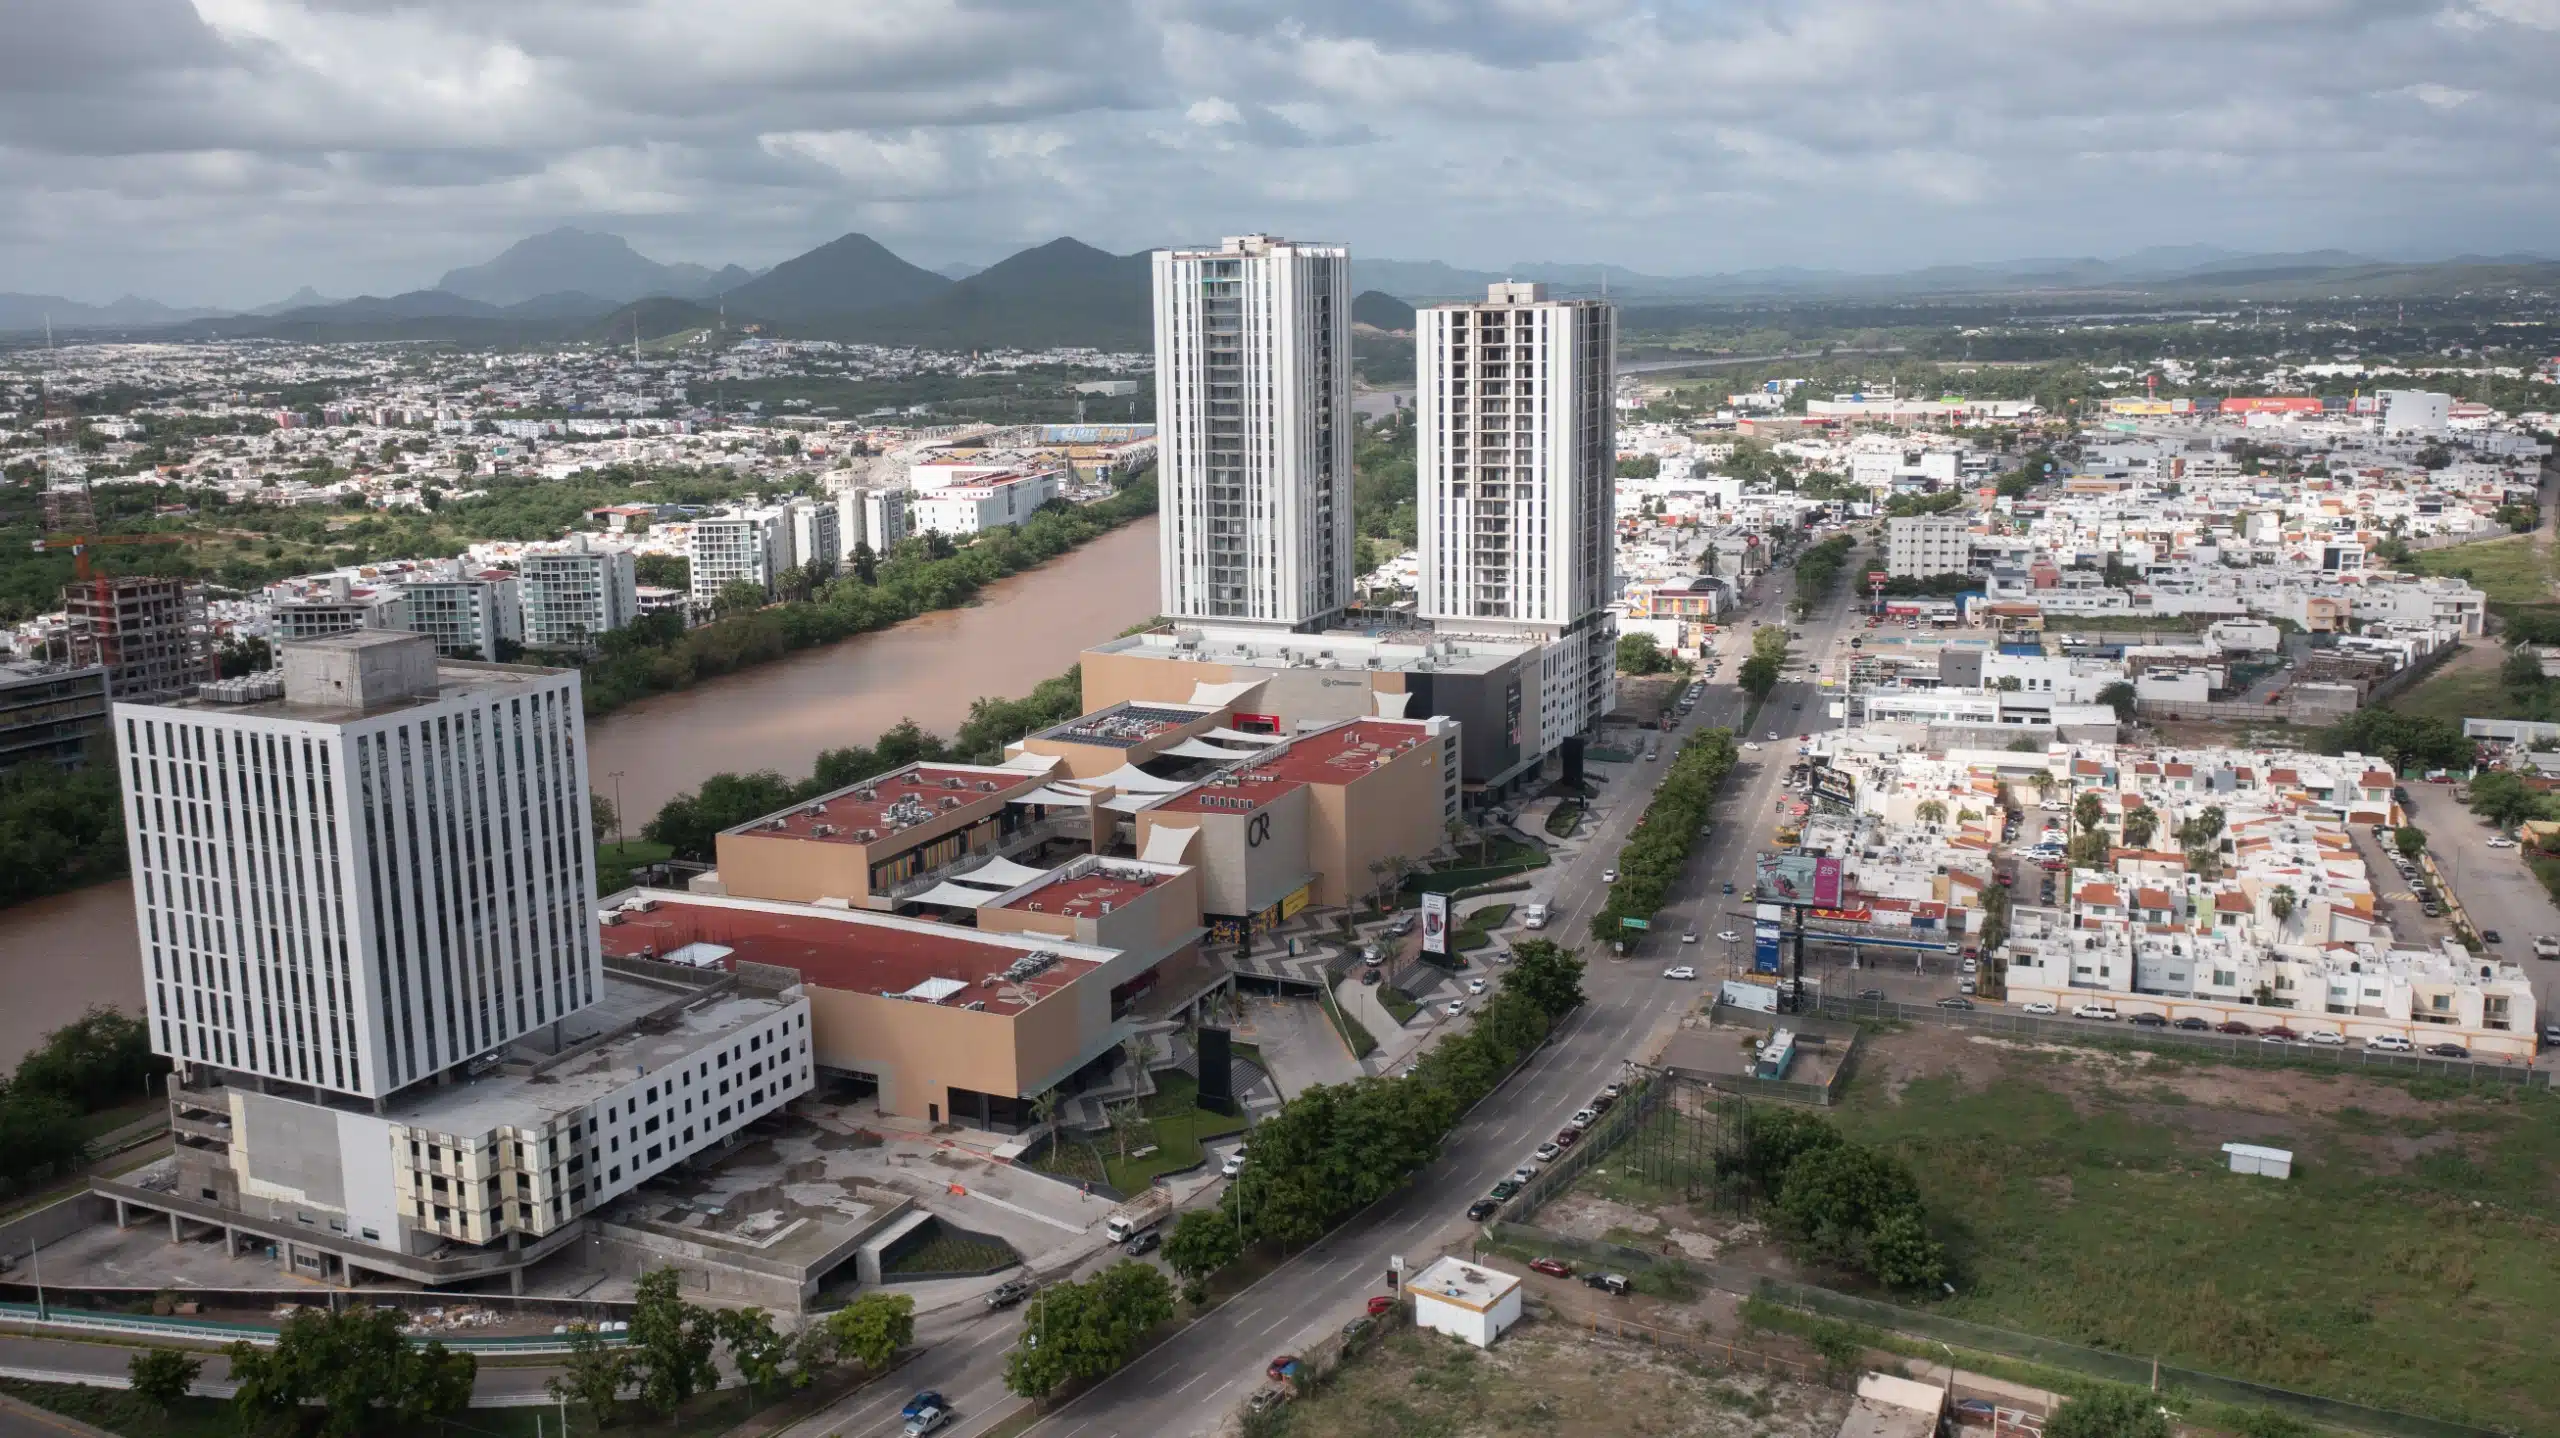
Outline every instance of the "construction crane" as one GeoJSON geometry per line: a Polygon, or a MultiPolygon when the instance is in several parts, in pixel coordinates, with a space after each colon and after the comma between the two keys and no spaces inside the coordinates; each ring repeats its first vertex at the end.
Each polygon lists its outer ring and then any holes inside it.
{"type": "Polygon", "coordinates": [[[170,534],[129,534],[125,535],[55,535],[34,540],[31,547],[38,553],[70,553],[74,560],[76,581],[86,583],[95,577],[88,551],[98,546],[181,545],[191,542],[190,536],[170,534]]]}

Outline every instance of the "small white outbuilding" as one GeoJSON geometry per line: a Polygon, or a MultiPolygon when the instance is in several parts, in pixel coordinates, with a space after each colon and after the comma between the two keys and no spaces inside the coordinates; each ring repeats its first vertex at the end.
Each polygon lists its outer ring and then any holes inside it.
{"type": "Polygon", "coordinates": [[[1416,1326],[1452,1335],[1480,1348],[1486,1348],[1520,1320],[1522,1309],[1522,1279],[1481,1265],[1444,1256],[1407,1282],[1406,1288],[1414,1304],[1416,1326]]]}
{"type": "Polygon", "coordinates": [[[2233,1142],[2221,1145],[2228,1158],[2231,1172],[2288,1179],[2294,1155],[2288,1150],[2233,1142]]]}

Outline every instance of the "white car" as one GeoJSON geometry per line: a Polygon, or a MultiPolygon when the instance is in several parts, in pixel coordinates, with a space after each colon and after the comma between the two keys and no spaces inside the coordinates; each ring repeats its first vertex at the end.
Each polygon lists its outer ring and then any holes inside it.
{"type": "Polygon", "coordinates": [[[2515,848],[2517,845],[2515,840],[2502,835],[2490,838],[2486,842],[2487,847],[2495,849],[2515,848]]]}
{"type": "Polygon", "coordinates": [[[2305,1042],[2317,1046],[2342,1046],[2345,1041],[2342,1035],[2334,1031],[2314,1031],[2307,1035],[2305,1042]]]}
{"type": "Polygon", "coordinates": [[[1664,971],[1662,977],[1667,980],[1694,980],[1697,976],[1695,968],[1686,964],[1669,968],[1664,971]]]}
{"type": "Polygon", "coordinates": [[[1444,1007],[1444,1013],[1450,1016],[1457,1016],[1464,1012],[1465,1005],[1463,1000],[1452,999],[1444,1007]]]}
{"type": "Polygon", "coordinates": [[[1562,1153],[1561,1146],[1551,1141],[1540,1145],[1533,1153],[1533,1157],[1542,1164],[1552,1161],[1562,1153]]]}
{"type": "Polygon", "coordinates": [[[1619,874],[1615,867],[1604,869],[1601,876],[1604,883],[1614,884],[1618,880],[1619,874]]]}
{"type": "Polygon", "coordinates": [[[1720,942],[1731,943],[1738,942],[1740,936],[1737,931],[1726,930],[1718,932],[1717,936],[1720,942]]]}
{"type": "Polygon", "coordinates": [[[2414,1045],[2410,1040],[2402,1036],[2385,1034],[2368,1037],[2364,1041],[2365,1047],[2370,1051],[2405,1053],[2414,1051],[2414,1045]]]}
{"type": "Polygon", "coordinates": [[[1756,752],[1760,747],[1758,741],[1747,741],[1741,746],[1745,751],[1756,752]]]}
{"type": "Polygon", "coordinates": [[[1239,1151],[1227,1156],[1221,1166],[1221,1176],[1229,1178],[1235,1178],[1241,1173],[1245,1160],[1243,1153],[1239,1151]]]}
{"type": "Polygon", "coordinates": [[[902,1432],[910,1438],[934,1432],[944,1427],[951,1416],[949,1410],[939,1407],[927,1407],[908,1420],[902,1432]]]}
{"type": "Polygon", "coordinates": [[[1471,995],[1481,995],[1486,991],[1487,987],[1486,981],[1482,979],[1469,980],[1466,991],[1471,995]]]}
{"type": "Polygon", "coordinates": [[[2098,1004],[2083,1004],[2074,1008],[2073,1013],[2074,1018],[2107,1021],[2113,1021],[2119,1017],[2118,1013],[2110,1007],[2098,1004]]]}
{"type": "Polygon", "coordinates": [[[1536,1177],[1539,1171],[1538,1167],[1534,1164],[1527,1164],[1514,1169],[1509,1176],[1510,1181],[1525,1184],[1536,1177]]]}
{"type": "Polygon", "coordinates": [[[1685,930],[1680,937],[1679,942],[1686,944],[1693,944],[1699,941],[1699,933],[1693,927],[1685,930]]]}
{"type": "Polygon", "coordinates": [[[2035,1015],[2054,1015],[2057,1011],[2055,1005],[2049,1001],[2036,1000],[2025,1003],[2020,1007],[2023,1013],[2035,1015]]]}
{"type": "Polygon", "coordinates": [[[1771,742],[1777,742],[1782,736],[1776,731],[1771,731],[1766,735],[1766,739],[1771,742]]]}
{"type": "Polygon", "coordinates": [[[1573,1127],[1587,1129],[1598,1120],[1598,1111],[1585,1107],[1573,1114],[1569,1121],[1573,1127]]]}

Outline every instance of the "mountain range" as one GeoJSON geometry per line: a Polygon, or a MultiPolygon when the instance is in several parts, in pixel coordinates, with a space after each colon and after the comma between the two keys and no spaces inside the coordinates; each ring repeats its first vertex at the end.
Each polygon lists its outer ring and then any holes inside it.
{"type": "MultiPolygon", "coordinates": [[[[306,340],[427,339],[492,343],[648,339],[692,329],[754,323],[770,334],[949,349],[1075,346],[1137,351],[1152,342],[1149,259],[1059,238],[983,267],[954,263],[931,270],[908,261],[865,234],[847,234],[764,270],[652,261],[616,235],[563,227],[523,239],[485,262],[448,270],[432,288],[334,300],[305,287],[285,300],[246,311],[183,309],[132,296],[95,306],[51,296],[0,293],[0,332],[55,330],[306,340]]],[[[2158,301],[2277,299],[2348,293],[2377,297],[2560,282],[2560,262],[2538,255],[2464,256],[2429,264],[2392,261],[2336,250],[2262,254],[2197,245],[2143,249],[2117,258],[2044,257],[1879,273],[1787,267],[1668,277],[1613,266],[1539,261],[1491,272],[1428,260],[1354,259],[1355,320],[1379,330],[1409,329],[1413,303],[1482,296],[1485,285],[1507,279],[1546,282],[1558,296],[1606,294],[1630,309],[1747,303],[2095,296],[2158,301]]]]}

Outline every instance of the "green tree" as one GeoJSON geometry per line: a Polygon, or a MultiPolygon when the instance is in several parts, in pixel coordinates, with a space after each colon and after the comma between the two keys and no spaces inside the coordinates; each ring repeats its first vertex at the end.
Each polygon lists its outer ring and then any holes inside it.
{"type": "Polygon", "coordinates": [[[2130,723],[2135,715],[2137,699],[2135,687],[2131,683],[2119,681],[2103,686],[2096,696],[2096,701],[2113,709],[2120,723],[2130,723]]]}
{"type": "Polygon", "coordinates": [[[1022,1341],[1008,1358],[1006,1381],[1010,1390],[1025,1397],[1042,1398],[1070,1379],[1101,1377],[1122,1367],[1148,1332],[1174,1315],[1173,1293],[1161,1269],[1134,1261],[1123,1261],[1082,1283],[1058,1283],[1045,1288],[1025,1306],[1022,1341]]]}
{"type": "Polygon", "coordinates": [[[2477,744],[2463,735],[2457,722],[2439,718],[2409,716],[2384,708],[2362,708],[2321,733],[2319,748],[2333,754],[2353,752],[2384,757],[2398,770],[2421,769],[2466,770],[2473,766],[2477,744]]]}
{"type": "Polygon", "coordinates": [[[2154,1395],[2139,1389],[2111,1386],[2071,1398],[2047,1420],[2044,1430],[2047,1438],[2171,1438],[2173,1427],[2154,1395]]]}
{"type": "Polygon", "coordinates": [[[1618,672],[1629,675],[1647,676],[1661,673],[1673,668],[1674,660],[1662,650],[1656,640],[1649,634],[1633,633],[1622,635],[1617,644],[1616,665],[1618,672]]]}
{"type": "Polygon", "coordinates": [[[609,1418],[624,1391],[631,1386],[635,1372],[635,1356],[623,1343],[611,1342],[592,1324],[577,1321],[568,1326],[567,1351],[562,1373],[546,1381],[546,1389],[556,1402],[582,1404],[601,1421],[609,1418]]]}
{"type": "Polygon", "coordinates": [[[1837,1129],[1819,1115],[1803,1110],[1767,1105],[1751,1105],[1745,1111],[1743,1141],[1734,1155],[1718,1159],[1720,1167],[1745,1179],[1764,1196],[1774,1197],[1781,1191],[1790,1170],[1805,1155],[1843,1143],[1837,1129]]]}
{"type": "Polygon", "coordinates": [[[679,1274],[671,1267],[649,1271],[639,1282],[628,1340],[634,1358],[640,1401],[662,1416],[672,1417],[692,1396],[716,1386],[718,1374],[714,1358],[717,1335],[711,1313],[682,1299],[679,1274]]]}
{"type": "Polygon", "coordinates": [[[612,802],[602,794],[591,791],[589,807],[593,841],[599,848],[609,843],[619,824],[619,816],[612,802]]]}
{"type": "Polygon", "coordinates": [[[1581,984],[1585,966],[1575,950],[1545,939],[1528,939],[1513,945],[1513,964],[1502,980],[1506,991],[1517,991],[1551,1021],[1559,1019],[1586,1001],[1581,984]]]}
{"type": "Polygon", "coordinates": [[[1921,802],[1915,809],[1915,815],[1922,823],[1935,826],[1944,823],[1948,815],[1946,803],[1933,798],[1921,802]]]}
{"type": "Polygon", "coordinates": [[[2286,922],[2297,907],[2298,896],[2290,885],[2278,884],[2270,893],[2268,900],[2268,910],[2272,918],[2280,925],[2286,922]]]}
{"type": "Polygon", "coordinates": [[[2427,846],[2427,837],[2423,831],[2413,826],[2401,826],[2394,831],[2394,844],[2400,854],[2414,861],[2424,852],[2427,846]]]}
{"type": "Polygon", "coordinates": [[[770,1316],[760,1307],[718,1311],[713,1319],[716,1333],[730,1355],[732,1365],[747,1384],[752,1397],[779,1378],[792,1346],[791,1340],[777,1331],[770,1316]]]}
{"type": "Polygon", "coordinates": [[[1944,1278],[1943,1248],[1930,1236],[1917,1208],[1887,1214],[1877,1222],[1867,1241],[1868,1266],[1876,1280],[1890,1288],[1907,1291],[1933,1290],[1944,1278]]]}
{"type": "Polygon", "coordinates": [[[2517,694],[2527,696],[2540,692],[2548,682],[2543,672],[2539,653],[2520,648],[2509,653],[2502,662],[2499,673],[2502,685],[2517,694]]]}
{"type": "Polygon", "coordinates": [[[153,1348],[135,1352],[129,1361],[128,1372],[132,1392],[164,1413],[174,1409],[191,1391],[203,1368],[202,1358],[177,1350],[153,1348]]]}
{"type": "Polygon", "coordinates": [[[762,609],[770,600],[765,586],[750,580],[733,580],[721,588],[713,600],[714,612],[724,617],[739,615],[762,609]]]}
{"type": "Polygon", "coordinates": [[[1870,1233],[1889,1215],[1916,1211],[1920,1207],[1916,1183],[1901,1162],[1867,1145],[1843,1142],[1808,1151],[1789,1166],[1774,1210],[1780,1227],[1818,1256],[1835,1261],[1858,1261],[1870,1233]]]}
{"type": "Polygon", "coordinates": [[[244,1427],[256,1430],[296,1425],[306,1406],[316,1405],[322,1412],[320,1431],[331,1438],[347,1438],[379,1430],[383,1413],[401,1422],[415,1423],[448,1417],[467,1406],[477,1368],[471,1354],[450,1352],[439,1340],[412,1346],[402,1333],[407,1317],[396,1310],[367,1306],[332,1312],[303,1309],[286,1322],[272,1347],[263,1349],[243,1341],[225,1349],[236,1390],[234,1405],[244,1427]]]}
{"type": "Polygon", "coordinates": [[[2084,833],[2096,829],[2105,817],[2104,803],[2096,792],[2083,792],[2073,801],[2072,814],[2076,826],[2084,833]]]}
{"type": "Polygon", "coordinates": [[[2478,776],[2471,784],[2469,802],[2474,811],[2497,826],[2510,827],[2541,815],[2549,803],[2542,793],[2529,787],[2519,775],[2503,771],[2494,771],[2478,776]]]}
{"type": "Polygon", "coordinates": [[[1743,662],[1737,673],[1737,685],[1746,693],[1757,699],[1765,700],[1774,689],[1780,677],[1781,667],[1779,662],[1759,655],[1754,655],[1743,662]]]}
{"type": "Polygon", "coordinates": [[[1195,1210],[1182,1213],[1166,1236],[1163,1247],[1165,1262],[1180,1276],[1191,1282],[1203,1281],[1241,1256],[1242,1244],[1234,1221],[1219,1213],[1195,1210]]]}
{"type": "Polygon", "coordinates": [[[2138,806],[2124,812],[2121,827],[2126,847],[2145,850],[2156,833],[2159,820],[2156,811],[2144,806],[2138,806]]]}
{"type": "Polygon", "coordinates": [[[861,1362],[866,1372],[882,1372],[901,1350],[913,1344],[915,1331],[914,1300],[907,1295],[872,1292],[860,1296],[830,1316],[826,1325],[834,1338],[837,1352],[861,1362]]]}

